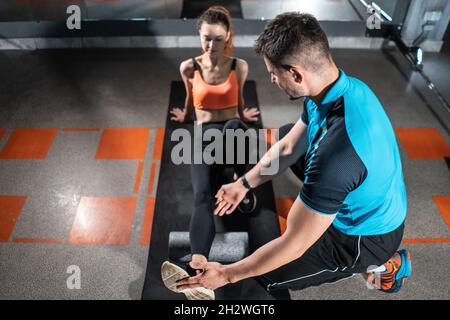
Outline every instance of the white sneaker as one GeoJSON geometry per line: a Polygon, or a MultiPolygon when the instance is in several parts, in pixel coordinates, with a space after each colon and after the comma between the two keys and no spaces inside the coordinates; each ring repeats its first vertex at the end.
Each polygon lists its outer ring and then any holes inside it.
{"type": "Polygon", "coordinates": [[[185,294],[188,300],[215,300],[215,295],[213,290],[207,289],[203,287],[192,288],[179,291],[176,290],[176,285],[177,281],[190,276],[185,270],[178,266],[165,260],[161,267],[161,274],[162,280],[165,286],[170,290],[177,293],[181,292],[185,294]]]}

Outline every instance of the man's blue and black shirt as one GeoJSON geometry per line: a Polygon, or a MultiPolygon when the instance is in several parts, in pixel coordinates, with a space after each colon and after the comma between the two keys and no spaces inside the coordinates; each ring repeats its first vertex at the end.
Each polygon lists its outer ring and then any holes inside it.
{"type": "Polygon", "coordinates": [[[345,234],[364,236],[386,234],[398,228],[405,220],[407,209],[407,201],[400,156],[393,128],[380,102],[370,88],[360,80],[347,76],[341,69],[339,77],[329,90],[319,106],[310,98],[305,98],[305,107],[301,120],[307,125],[308,145],[305,161],[304,184],[299,197],[307,207],[321,214],[338,214],[332,225],[345,234]]]}

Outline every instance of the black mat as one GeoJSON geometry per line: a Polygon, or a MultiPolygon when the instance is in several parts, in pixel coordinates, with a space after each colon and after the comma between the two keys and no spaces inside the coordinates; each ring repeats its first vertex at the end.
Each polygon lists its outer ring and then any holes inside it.
{"type": "Polygon", "coordinates": [[[184,0],[183,3],[181,18],[195,19],[199,17],[206,9],[212,6],[217,5],[224,6],[229,11],[232,18],[243,19],[243,16],[241,6],[241,0],[229,0],[225,1],[215,0],[184,0]]]}
{"type": "MultiPolygon", "coordinates": [[[[189,165],[174,165],[170,159],[172,147],[178,143],[170,141],[171,133],[178,128],[184,128],[192,132],[193,124],[180,124],[170,121],[170,115],[168,111],[166,121],[166,126],[155,208],[151,241],[142,299],[186,299],[183,294],[174,293],[165,288],[160,277],[160,269],[162,262],[168,259],[168,237],[170,231],[187,231],[193,206],[193,198],[189,165]]],[[[258,201],[258,208],[250,215],[244,215],[237,212],[225,218],[219,218],[224,230],[216,231],[249,231],[249,248],[251,252],[280,235],[278,218],[276,212],[275,201],[272,184],[269,182],[262,185],[255,190],[258,201]]],[[[274,299],[255,279],[247,279],[238,283],[226,286],[215,291],[217,299],[274,299]]],[[[185,90],[183,82],[172,82],[169,106],[184,106],[185,90]]],[[[259,107],[256,92],[256,85],[254,81],[247,81],[244,90],[245,101],[248,106],[259,107]]],[[[276,299],[290,299],[289,293],[286,289],[276,293],[276,299]]],[[[253,128],[262,128],[262,122],[253,124],[253,128]]]]}

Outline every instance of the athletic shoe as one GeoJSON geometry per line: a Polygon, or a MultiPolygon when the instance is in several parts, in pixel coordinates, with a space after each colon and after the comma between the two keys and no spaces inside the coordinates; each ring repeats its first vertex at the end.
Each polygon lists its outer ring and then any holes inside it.
{"type": "Polygon", "coordinates": [[[186,278],[190,276],[185,270],[178,266],[170,262],[166,261],[161,265],[161,274],[162,280],[165,286],[170,290],[174,292],[180,293],[184,293],[188,300],[215,300],[215,296],[214,291],[201,287],[186,289],[179,291],[176,290],[177,281],[186,278]]]}
{"type": "Polygon", "coordinates": [[[379,290],[388,293],[395,293],[399,291],[405,283],[407,278],[411,275],[412,268],[411,265],[411,258],[409,252],[406,250],[402,250],[395,253],[395,255],[384,264],[385,270],[384,272],[376,274],[377,273],[368,273],[368,281],[373,284],[375,276],[377,274],[380,278],[380,286],[379,290]]]}

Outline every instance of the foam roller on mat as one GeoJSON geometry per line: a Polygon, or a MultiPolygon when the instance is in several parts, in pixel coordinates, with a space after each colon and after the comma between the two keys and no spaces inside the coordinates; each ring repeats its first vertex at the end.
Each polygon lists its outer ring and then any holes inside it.
{"type": "MultiPolygon", "coordinates": [[[[227,232],[225,233],[217,233],[214,239],[208,260],[218,262],[225,264],[236,262],[244,258],[248,255],[248,232],[227,232]]],[[[189,232],[170,232],[169,237],[169,260],[175,262],[186,263],[191,261],[190,245],[189,236],[189,232]]]]}

